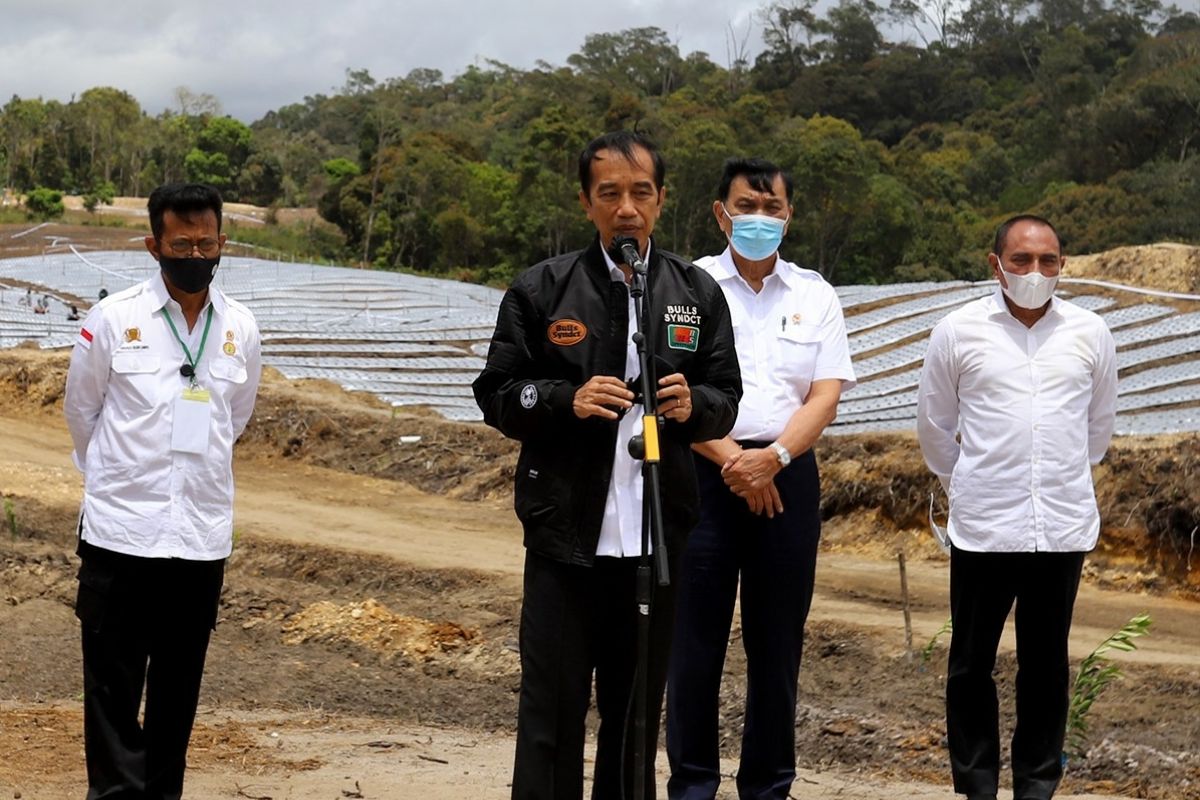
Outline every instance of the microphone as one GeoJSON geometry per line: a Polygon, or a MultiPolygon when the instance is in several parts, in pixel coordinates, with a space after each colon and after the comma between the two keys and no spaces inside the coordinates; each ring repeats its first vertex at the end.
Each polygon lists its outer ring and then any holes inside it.
{"type": "Polygon", "coordinates": [[[637,240],[629,236],[617,236],[613,240],[608,254],[616,261],[622,261],[638,273],[643,275],[647,274],[647,268],[638,251],[637,240]]]}

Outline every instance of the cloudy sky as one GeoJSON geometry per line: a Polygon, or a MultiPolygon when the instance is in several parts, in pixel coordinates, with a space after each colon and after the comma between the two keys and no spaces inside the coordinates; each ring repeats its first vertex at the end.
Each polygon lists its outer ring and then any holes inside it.
{"type": "Polygon", "coordinates": [[[470,65],[492,58],[523,69],[541,60],[558,65],[581,46],[587,34],[652,25],[664,29],[684,54],[704,50],[715,63],[726,65],[731,26],[739,40],[745,37],[752,56],[762,48],[757,12],[765,0],[610,0],[606,4],[555,0],[207,0],[199,3],[164,0],[0,0],[0,104],[15,95],[66,101],[90,87],[108,85],[131,92],[151,115],[173,106],[176,86],[217,96],[225,112],[250,123],[268,111],[317,93],[331,93],[343,84],[347,68],[367,68],[375,78],[402,76],[419,67],[440,69],[449,78],[470,65]]]}

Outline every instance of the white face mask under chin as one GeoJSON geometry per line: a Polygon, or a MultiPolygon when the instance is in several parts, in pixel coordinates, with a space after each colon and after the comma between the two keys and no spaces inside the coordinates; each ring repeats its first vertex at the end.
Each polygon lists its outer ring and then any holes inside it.
{"type": "Polygon", "coordinates": [[[1024,309],[1033,310],[1039,309],[1045,305],[1053,295],[1059,279],[1059,275],[1048,277],[1036,271],[1023,275],[1018,275],[1004,270],[1002,262],[999,264],[1007,286],[1002,288],[1003,292],[1016,305],[1024,309]]]}

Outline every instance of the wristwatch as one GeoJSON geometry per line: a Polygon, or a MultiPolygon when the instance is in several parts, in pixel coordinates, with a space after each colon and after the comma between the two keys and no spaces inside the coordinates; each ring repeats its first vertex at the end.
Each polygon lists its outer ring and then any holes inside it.
{"type": "Polygon", "coordinates": [[[782,468],[786,467],[790,464],[792,459],[788,450],[777,441],[776,441],[767,446],[776,454],[782,468]]]}

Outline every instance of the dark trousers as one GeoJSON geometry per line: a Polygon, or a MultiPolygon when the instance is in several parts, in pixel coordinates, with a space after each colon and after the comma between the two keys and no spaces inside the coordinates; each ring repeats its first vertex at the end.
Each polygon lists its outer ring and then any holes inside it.
{"type": "Polygon", "coordinates": [[[215,623],[225,561],[197,561],[141,558],[112,552],[80,542],[78,552],[82,559],[76,613],[81,622],[84,681],[84,735],[89,789],[86,800],[178,800],[182,795],[186,753],[195,715],[209,637],[215,623]],[[139,709],[145,688],[145,719],[139,724],[139,709]]]}
{"type": "Polygon", "coordinates": [[[797,684],[805,623],[811,603],[820,529],[818,470],[813,452],[808,450],[775,478],[785,512],[772,518],[751,513],[745,501],[726,488],[718,466],[700,457],[696,457],[702,502],[700,523],[690,536],[683,558],[667,702],[667,750],[672,772],[668,787],[671,800],[712,800],[720,782],[718,726],[720,684],[740,576],[742,632],[747,661],[746,705],[737,788],[742,800],[785,800],[795,777],[795,727],[797,684]]]}
{"type": "MultiPolygon", "coordinates": [[[[586,721],[594,673],[599,728],[592,800],[632,800],[634,733],[631,712],[635,672],[637,609],[635,603],[636,558],[597,558],[593,567],[565,564],[527,551],[520,633],[521,686],[512,797],[516,800],[577,800],[583,796],[583,757],[586,721]]],[[[670,643],[673,589],[654,586],[651,615],[645,798],[655,798],[654,761],[670,643]]]]}
{"type": "Polygon", "coordinates": [[[1062,776],[1061,760],[1069,702],[1069,669],[1068,638],[1084,553],[978,553],[954,548],[951,556],[950,593],[953,630],[950,649],[946,696],[948,740],[955,792],[966,794],[996,794],[998,785],[1000,750],[998,699],[993,673],[999,640],[1014,600],[1018,669],[1016,680],[1016,724],[1011,747],[1014,797],[1020,800],[1046,800],[1052,796],[1062,776]]]}

